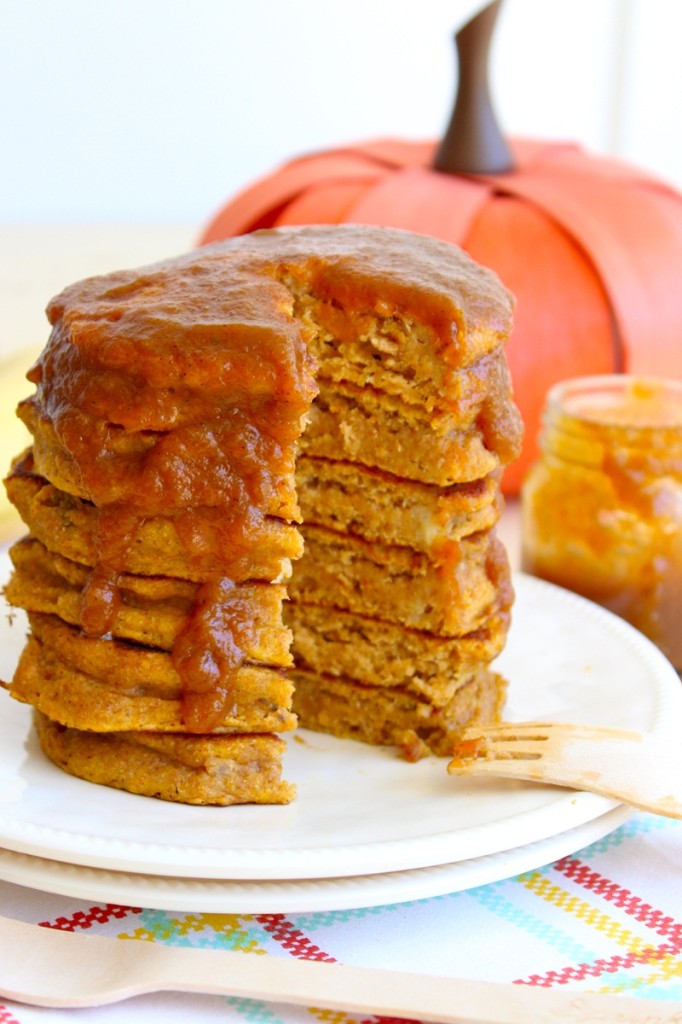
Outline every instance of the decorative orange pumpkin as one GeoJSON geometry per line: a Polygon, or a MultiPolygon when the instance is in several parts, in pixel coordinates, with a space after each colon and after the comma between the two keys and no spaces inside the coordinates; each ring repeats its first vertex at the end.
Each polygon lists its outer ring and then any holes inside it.
{"type": "Polygon", "coordinates": [[[498,0],[457,34],[460,74],[458,95],[449,129],[440,146],[434,141],[375,140],[296,158],[233,198],[213,217],[200,238],[201,245],[259,228],[285,225],[350,222],[387,225],[433,235],[462,246],[479,262],[495,270],[517,299],[514,333],[507,349],[516,397],[527,429],[522,458],[505,472],[505,492],[515,494],[536,451],[540,415],[548,388],[559,379],[585,374],[625,372],[682,378],[682,194],[623,162],[591,156],[573,144],[512,140],[508,145],[496,129],[487,91],[485,64],[498,0]]]}

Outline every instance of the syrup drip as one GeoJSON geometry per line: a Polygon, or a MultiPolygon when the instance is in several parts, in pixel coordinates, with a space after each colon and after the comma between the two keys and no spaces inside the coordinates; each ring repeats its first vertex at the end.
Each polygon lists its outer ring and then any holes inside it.
{"type": "Polygon", "coordinates": [[[246,659],[245,649],[254,642],[255,626],[249,605],[233,582],[225,577],[202,584],[199,588],[192,610],[175,641],[172,654],[173,663],[183,682],[183,720],[188,732],[207,732],[219,726],[230,703],[230,680],[246,659]]]}

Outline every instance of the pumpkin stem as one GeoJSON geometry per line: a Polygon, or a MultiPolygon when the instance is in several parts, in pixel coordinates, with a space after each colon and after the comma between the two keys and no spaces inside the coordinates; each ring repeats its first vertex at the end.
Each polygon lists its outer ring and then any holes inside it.
{"type": "Polygon", "coordinates": [[[491,39],[502,0],[493,0],[454,35],[459,62],[459,80],[455,103],[449,125],[437,151],[433,165],[436,170],[454,174],[474,173],[479,174],[506,172],[513,168],[513,159],[508,145],[499,128],[492,107],[488,82],[488,56],[491,39]]]}

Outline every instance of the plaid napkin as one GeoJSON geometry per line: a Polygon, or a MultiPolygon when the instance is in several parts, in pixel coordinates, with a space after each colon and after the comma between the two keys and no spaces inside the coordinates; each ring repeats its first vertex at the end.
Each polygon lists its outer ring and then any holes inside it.
{"type": "MultiPolygon", "coordinates": [[[[76,900],[0,882],[1,913],[57,929],[109,935],[126,940],[238,950],[247,955],[294,957],[544,987],[565,986],[577,991],[620,993],[659,1000],[682,1000],[682,822],[637,813],[608,836],[544,868],[454,894],[373,908],[301,914],[244,914],[177,913],[76,900]]],[[[241,1024],[352,1024],[363,1019],[312,1007],[304,1009],[240,999],[170,993],[141,997],[103,1009],[54,1011],[0,1003],[0,1024],[50,1024],[78,1020],[78,1024],[120,1024],[136,1021],[241,1024]]],[[[389,1024],[388,1018],[365,1017],[366,1024],[389,1024]]]]}

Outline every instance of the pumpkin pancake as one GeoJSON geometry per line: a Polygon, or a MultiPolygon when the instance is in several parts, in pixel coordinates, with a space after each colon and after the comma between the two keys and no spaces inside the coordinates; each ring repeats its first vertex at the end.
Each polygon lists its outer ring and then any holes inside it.
{"type": "Polygon", "coordinates": [[[483,414],[469,426],[461,426],[457,416],[449,410],[440,412],[409,405],[401,399],[348,383],[330,383],[321,381],[319,394],[312,406],[300,447],[305,454],[332,459],[342,459],[381,469],[398,477],[444,486],[476,480],[500,469],[508,455],[500,439],[513,429],[505,420],[513,421],[514,408],[509,388],[509,399],[495,415],[483,414]]]}
{"type": "MultiPolygon", "coordinates": [[[[90,575],[89,568],[50,552],[35,539],[27,538],[14,544],[10,550],[14,571],[5,591],[9,602],[30,612],[39,612],[56,615],[65,622],[75,626],[81,626],[84,590],[90,575]]],[[[114,637],[169,651],[186,623],[196,600],[197,585],[184,580],[124,575],[119,581],[121,601],[111,632],[114,637]]],[[[286,591],[284,585],[256,583],[242,585],[238,588],[253,625],[251,640],[245,654],[250,660],[274,666],[285,666],[291,663],[290,647],[291,635],[281,622],[281,610],[286,591]]]]}
{"type": "Polygon", "coordinates": [[[502,383],[506,391],[507,381],[503,355],[498,345],[468,363],[463,355],[459,361],[444,358],[443,345],[434,327],[398,309],[389,310],[387,315],[368,306],[362,311],[350,310],[339,301],[312,294],[307,285],[289,273],[280,278],[294,298],[293,313],[308,330],[309,346],[317,362],[317,381],[349,382],[363,388],[367,387],[432,411],[438,408],[446,408],[455,413],[463,426],[471,424],[480,411],[480,405],[492,396],[502,383]]]}
{"type": "Polygon", "coordinates": [[[290,802],[295,796],[295,787],[281,780],[281,759],[284,748],[284,741],[274,735],[206,736],[136,732],[93,733],[64,727],[37,711],[34,717],[40,745],[45,754],[65,771],[87,781],[120,789],[136,794],[189,804],[222,806],[247,803],[282,804],[290,802]]]}
{"type": "MultiPolygon", "coordinates": [[[[90,437],[99,452],[102,462],[107,468],[108,504],[130,501],[130,477],[145,476],[145,466],[163,461],[167,436],[165,432],[144,430],[135,432],[126,431],[120,425],[95,418],[79,409],[76,420],[78,432],[90,437]]],[[[35,395],[19,403],[17,413],[33,437],[33,454],[35,471],[66,492],[94,501],[96,497],[84,476],[76,458],[69,449],[35,395]]],[[[282,480],[260,509],[262,515],[282,518],[287,522],[297,519],[298,513],[293,477],[294,458],[293,451],[282,480]]],[[[196,508],[211,504],[212,494],[206,485],[197,497],[196,508]]],[[[179,493],[165,503],[166,508],[183,508],[184,490],[179,486],[179,493]]],[[[224,476],[229,479],[231,473],[226,469],[224,476]]],[[[216,501],[216,506],[230,503],[216,501]]]]}
{"type": "MultiPolygon", "coordinates": [[[[124,685],[130,681],[114,672],[104,680],[86,674],[61,659],[34,635],[30,637],[23,651],[11,685],[10,694],[17,699],[32,705],[53,720],[72,727],[99,732],[130,730],[183,733],[187,731],[183,710],[182,685],[179,680],[170,694],[144,677],[145,658],[140,658],[140,677],[134,685],[124,685]]],[[[296,718],[290,711],[292,683],[277,671],[260,666],[242,664],[230,677],[227,709],[211,731],[217,733],[251,733],[288,731],[296,726],[296,718]]],[[[102,640],[95,643],[121,643],[114,640],[102,640]]]]}
{"type": "MultiPolygon", "coordinates": [[[[182,681],[175,667],[170,653],[112,637],[106,638],[89,637],[76,628],[69,625],[56,616],[30,612],[28,616],[32,634],[64,664],[124,692],[146,694],[168,700],[177,700],[182,693],[182,681]]],[[[272,691],[272,700],[280,696],[284,705],[289,706],[291,689],[281,670],[246,661],[241,670],[250,669],[249,683],[239,683],[239,671],[235,675],[234,697],[236,706],[248,700],[249,686],[253,688],[254,698],[265,702],[268,698],[268,686],[272,691]]]]}
{"type": "Polygon", "coordinates": [[[353,463],[302,456],[296,461],[296,484],[302,516],[306,524],[325,526],[338,532],[350,532],[369,540],[433,553],[443,541],[454,540],[493,527],[500,517],[503,503],[499,491],[499,481],[495,475],[468,483],[442,488],[394,477],[381,471],[353,463]]]}
{"type": "Polygon", "coordinates": [[[481,664],[487,664],[503,649],[508,625],[508,612],[497,611],[487,617],[476,631],[452,638],[405,628],[399,624],[314,605],[286,602],[283,617],[294,634],[293,653],[297,667],[380,687],[397,687],[439,706],[447,703],[465,679],[481,664]]]}
{"type": "Polygon", "coordinates": [[[375,688],[342,678],[297,668],[290,671],[294,684],[294,708],[302,727],[377,745],[396,745],[408,760],[416,760],[429,752],[441,756],[449,756],[464,729],[473,722],[479,723],[494,722],[498,717],[506,694],[506,683],[499,675],[486,669],[474,673],[460,686],[447,704],[437,708],[427,701],[420,700],[413,694],[397,688],[375,688]]]}
{"type": "MultiPolygon", "coordinates": [[[[123,560],[123,570],[130,574],[174,577],[196,581],[205,580],[222,568],[235,580],[257,579],[272,580],[286,578],[290,572],[290,560],[299,556],[302,550],[302,541],[295,527],[275,518],[266,517],[249,527],[260,540],[259,545],[246,553],[228,516],[213,507],[193,511],[191,523],[185,524],[181,516],[156,516],[138,520],[123,560]]],[[[5,482],[8,496],[33,535],[52,551],[89,566],[96,565],[99,549],[99,516],[97,508],[90,502],[58,488],[34,472],[33,454],[29,450],[16,460],[5,482]]]]}
{"type": "Polygon", "coordinates": [[[482,532],[441,547],[439,562],[409,548],[379,544],[356,536],[305,524],[301,527],[305,541],[304,554],[296,564],[288,590],[291,600],[343,610],[446,636],[456,636],[477,629],[496,605],[500,587],[508,585],[509,573],[505,551],[493,532],[482,532]]]}

